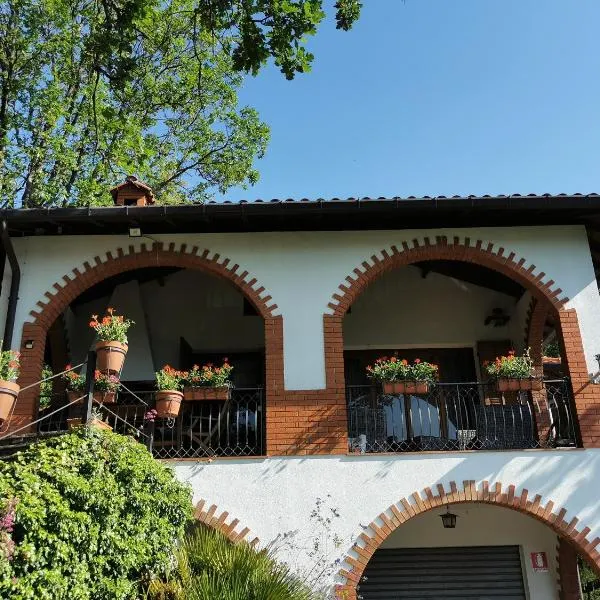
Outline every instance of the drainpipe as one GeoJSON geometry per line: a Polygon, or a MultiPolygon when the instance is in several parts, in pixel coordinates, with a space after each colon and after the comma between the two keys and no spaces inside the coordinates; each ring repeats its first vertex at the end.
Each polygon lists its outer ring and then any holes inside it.
{"type": "MultiPolygon", "coordinates": [[[[9,235],[7,225],[5,220],[3,220],[1,233],[2,239],[2,246],[10,264],[11,272],[11,279],[10,290],[2,348],[11,349],[14,328],[14,324],[17,306],[21,275],[19,264],[9,235]]],[[[3,268],[2,275],[5,272],[3,268]]]]}

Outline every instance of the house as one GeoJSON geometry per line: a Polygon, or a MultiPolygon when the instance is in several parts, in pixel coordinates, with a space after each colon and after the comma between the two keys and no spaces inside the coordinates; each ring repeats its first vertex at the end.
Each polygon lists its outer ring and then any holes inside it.
{"type": "Polygon", "coordinates": [[[39,381],[44,363],[59,373],[66,363],[83,364],[94,341],[88,318],[112,306],[135,321],[121,378],[125,386],[118,403],[107,407],[107,419],[117,431],[145,430],[144,415],[154,401],[153,373],[166,363],[178,368],[230,359],[235,387],[228,402],[184,402],[178,418],[155,421],[151,446],[194,490],[198,518],[236,538],[259,539],[263,546],[274,541],[280,555],[346,600],[404,598],[506,597],[535,600],[579,598],[577,556],[600,571],[600,449],[600,385],[597,380],[600,345],[600,303],[596,274],[600,243],[600,195],[523,196],[226,202],[192,206],[156,206],[148,186],[132,178],[113,192],[115,207],[3,210],[3,274],[0,313],[5,345],[22,351],[21,393],[3,432],[64,430],[70,414],[59,382],[48,407],[39,407],[39,381]],[[440,381],[423,393],[386,394],[366,376],[366,367],[378,356],[397,352],[399,357],[437,362],[440,381]],[[510,350],[529,349],[543,388],[501,392],[489,381],[482,363],[510,350]],[[543,358],[548,346],[559,349],[560,358],[543,358]]]}

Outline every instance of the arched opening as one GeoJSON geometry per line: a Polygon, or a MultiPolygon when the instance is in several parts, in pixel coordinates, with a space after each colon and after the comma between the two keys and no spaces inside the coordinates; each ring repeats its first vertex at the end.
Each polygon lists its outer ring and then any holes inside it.
{"type": "Polygon", "coordinates": [[[530,494],[527,489],[485,481],[465,480],[461,487],[454,481],[444,484],[440,483],[404,498],[392,505],[365,527],[347,556],[339,573],[342,581],[335,589],[339,600],[373,600],[392,597],[410,598],[416,600],[424,598],[457,598],[470,597],[457,589],[474,590],[473,597],[509,597],[534,599],[559,598],[563,600],[579,600],[581,596],[577,561],[585,561],[590,571],[586,574],[600,574],[600,556],[596,549],[600,541],[592,532],[566,509],[539,495],[530,494]],[[485,564],[475,565],[480,555],[492,564],[492,573],[498,578],[500,563],[508,560],[512,563],[508,568],[516,595],[490,594],[485,564]],[[441,517],[449,510],[457,516],[455,528],[445,528],[441,517]],[[454,595],[438,594],[431,591],[432,586],[446,584],[454,589],[454,595]],[[419,580],[412,584],[413,570],[408,564],[418,553],[421,558],[415,566],[419,580]],[[462,582],[458,584],[450,561],[461,571],[462,582]],[[410,595],[402,591],[405,585],[413,585],[410,595]],[[531,575],[543,575],[531,583],[531,575]]]}
{"type": "MultiPolygon", "coordinates": [[[[362,600],[381,600],[398,597],[419,600],[430,598],[462,599],[467,598],[510,598],[514,600],[543,600],[559,597],[560,584],[576,571],[576,554],[556,550],[565,542],[551,528],[527,515],[504,507],[472,502],[448,506],[457,519],[456,528],[444,528],[440,516],[446,512],[446,508],[433,509],[416,516],[391,533],[381,544],[367,564],[357,589],[362,600]]],[[[571,599],[576,596],[560,596],[571,599]]]]}
{"type": "MultiPolygon", "coordinates": [[[[188,370],[194,365],[219,364],[226,358],[233,367],[231,398],[227,401],[184,401],[176,420],[157,420],[152,451],[158,458],[179,458],[222,455],[233,456],[265,454],[264,404],[265,374],[265,321],[258,306],[233,281],[204,270],[173,262],[169,265],[128,268],[99,279],[64,305],[46,331],[43,358],[46,369],[55,373],[62,371],[66,364],[80,365],[94,344],[94,332],[89,326],[90,315],[103,315],[108,306],[136,322],[129,332],[129,350],[121,376],[124,386],[105,418],[116,431],[124,433],[144,425],[144,416],[154,405],[154,372],[168,364],[180,370],[188,370]]],[[[54,385],[40,391],[36,400],[38,417],[67,404],[64,382],[56,379],[54,385]]],[[[80,406],[76,405],[59,412],[41,424],[46,431],[66,428],[68,419],[81,412],[80,406]]]]}
{"type": "Polygon", "coordinates": [[[556,308],[522,277],[514,277],[478,262],[447,258],[447,253],[438,258],[393,263],[381,268],[358,289],[351,288],[347,295],[352,302],[343,316],[343,340],[350,450],[356,452],[387,452],[433,450],[514,449],[574,446],[578,438],[575,415],[565,370],[558,361],[542,361],[543,350],[552,340],[561,341],[556,308]],[[429,362],[439,366],[439,382],[424,391],[401,393],[386,393],[368,377],[367,367],[380,357],[394,355],[400,360],[429,362]],[[488,374],[485,365],[512,350],[523,354],[530,347],[536,376],[544,378],[543,388],[536,390],[501,391],[488,374]]]}

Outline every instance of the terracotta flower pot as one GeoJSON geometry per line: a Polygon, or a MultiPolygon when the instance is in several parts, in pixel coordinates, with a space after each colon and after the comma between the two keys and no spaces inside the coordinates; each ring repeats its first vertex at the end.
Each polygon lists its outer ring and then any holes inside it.
{"type": "Polygon", "coordinates": [[[93,394],[94,400],[99,403],[108,404],[112,404],[116,402],[116,392],[107,392],[95,391],[93,394]]]}
{"type": "Polygon", "coordinates": [[[230,390],[229,386],[213,387],[208,386],[200,387],[185,386],[184,391],[184,399],[188,401],[225,401],[229,399],[230,395],[230,390]]]}
{"type": "Polygon", "coordinates": [[[121,372],[128,349],[128,345],[115,341],[106,341],[104,342],[97,342],[95,349],[97,354],[96,363],[96,368],[102,372],[112,372],[119,373],[121,372]]]}
{"type": "Polygon", "coordinates": [[[497,387],[499,392],[516,391],[540,391],[543,387],[543,381],[538,378],[499,378],[497,381],[497,387]]]}
{"type": "Polygon", "coordinates": [[[429,390],[429,381],[410,381],[399,381],[383,382],[383,390],[385,394],[426,394],[429,390]]]}
{"type": "Polygon", "coordinates": [[[80,391],[76,391],[68,390],[67,393],[67,398],[69,403],[71,403],[77,400],[76,404],[82,404],[84,399],[85,393],[86,392],[80,391]]]}
{"type": "Polygon", "coordinates": [[[10,415],[17,398],[21,387],[15,382],[0,380],[0,424],[4,422],[10,415]]]}
{"type": "Polygon", "coordinates": [[[157,417],[162,418],[174,418],[178,416],[183,398],[183,393],[177,390],[161,390],[156,393],[156,404],[155,408],[157,412],[157,417]]]}
{"type": "Polygon", "coordinates": [[[99,419],[93,419],[89,422],[89,426],[98,428],[99,429],[109,430],[112,431],[112,426],[109,424],[99,419]]]}

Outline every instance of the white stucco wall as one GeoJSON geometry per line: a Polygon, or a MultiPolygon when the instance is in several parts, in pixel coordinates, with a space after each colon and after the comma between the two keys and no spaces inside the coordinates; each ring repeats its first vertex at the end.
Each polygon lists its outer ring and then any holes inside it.
{"type": "MultiPolygon", "coordinates": [[[[595,354],[600,352],[600,303],[584,226],[551,227],[329,232],[286,232],[239,234],[212,234],[156,236],[157,240],[205,248],[241,266],[239,272],[246,270],[257,279],[256,287],[264,286],[264,295],[269,295],[278,306],[277,313],[284,316],[284,335],[285,381],[288,389],[322,389],[325,385],[322,316],[338,286],[358,266],[392,245],[402,247],[403,240],[412,246],[412,240],[439,235],[466,237],[504,248],[505,256],[514,251],[517,260],[524,258],[526,267],[534,263],[537,272],[546,272],[545,280],[552,279],[570,299],[569,305],[578,311],[589,371],[595,370],[595,354]]],[[[149,240],[132,240],[125,236],[83,236],[79,237],[38,237],[15,239],[14,244],[24,273],[17,316],[14,345],[19,345],[21,324],[29,318],[29,313],[54,283],[75,268],[83,269],[84,260],[93,264],[95,255],[104,257],[106,252],[131,245],[152,244],[149,240]]]]}
{"type": "Polygon", "coordinates": [[[522,341],[524,324],[517,310],[517,301],[513,297],[432,272],[424,279],[417,267],[408,267],[387,273],[371,285],[353,304],[351,313],[344,317],[344,347],[348,349],[453,346],[473,347],[479,340],[511,339],[522,341]],[[501,308],[512,319],[505,327],[484,326],[485,319],[494,308],[501,308]]]}
{"type": "MultiPolygon", "coordinates": [[[[506,486],[514,483],[519,494],[523,488],[528,490],[530,500],[540,493],[543,504],[552,499],[557,513],[562,507],[567,510],[566,521],[578,517],[578,530],[589,527],[588,541],[600,535],[600,505],[596,485],[600,477],[600,450],[579,450],[444,453],[374,456],[299,457],[256,459],[216,459],[212,463],[192,462],[171,463],[178,478],[192,485],[195,500],[203,499],[236,518],[266,545],[286,532],[295,532],[292,543],[281,548],[280,556],[301,571],[311,569],[315,559],[308,556],[313,540],[318,537],[330,563],[343,559],[368,524],[391,505],[427,487],[434,489],[437,483],[443,483],[448,490],[450,481],[456,481],[459,486],[466,480],[501,482],[506,486]],[[318,497],[324,501],[324,512],[336,507],[340,517],[333,517],[330,529],[326,533],[317,526],[312,515],[318,497]],[[339,548],[331,543],[334,535],[342,539],[339,548]]],[[[551,530],[536,523],[521,527],[523,516],[508,513],[503,517],[511,522],[503,539],[537,551],[540,544],[549,550],[548,558],[552,559],[551,530]]],[[[542,590],[549,580],[534,574],[542,590]]],[[[465,515],[458,527],[469,526],[470,517],[465,515]]],[[[555,596],[537,595],[532,597],[546,600],[555,596]]],[[[487,521],[486,530],[497,525],[487,521]]],[[[474,533],[464,540],[474,540],[474,533]]],[[[487,543],[495,543],[491,536],[487,543]]],[[[402,526],[397,535],[402,536],[402,526]]],[[[433,510],[436,515],[443,511],[433,510]]]]}

